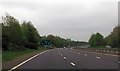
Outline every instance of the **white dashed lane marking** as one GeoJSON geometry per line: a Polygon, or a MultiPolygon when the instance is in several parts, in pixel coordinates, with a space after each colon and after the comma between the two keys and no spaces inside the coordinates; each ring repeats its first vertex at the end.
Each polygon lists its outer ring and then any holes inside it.
{"type": "Polygon", "coordinates": [[[95,58],[99,59],[102,58],[98,56],[95,58]]]}
{"type": "Polygon", "coordinates": [[[60,54],[60,53],[59,52],[59,54],[60,54]]]}
{"type": "Polygon", "coordinates": [[[83,54],[86,56],[87,56],[87,54],[83,54]]]}
{"type": "Polygon", "coordinates": [[[76,66],[75,63],[71,62],[70,64],[73,66],[76,66]]]}
{"type": "Polygon", "coordinates": [[[66,60],[66,57],[63,58],[66,60]]]}

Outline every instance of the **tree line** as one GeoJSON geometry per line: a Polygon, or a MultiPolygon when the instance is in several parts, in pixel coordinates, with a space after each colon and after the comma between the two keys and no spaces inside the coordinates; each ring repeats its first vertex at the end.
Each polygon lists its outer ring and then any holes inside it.
{"type": "Polygon", "coordinates": [[[18,20],[12,16],[11,17],[8,13],[6,16],[2,17],[2,24],[1,22],[2,26],[2,49],[5,50],[11,50],[13,51],[18,50],[22,50],[26,48],[37,49],[39,39],[40,39],[40,37],[37,30],[32,24],[29,20],[28,22],[26,21],[25,21],[20,24],[18,20]]]}
{"type": "Polygon", "coordinates": [[[85,42],[74,41],[70,39],[65,39],[58,36],[51,35],[45,36],[40,36],[37,30],[32,23],[33,22],[28,21],[24,21],[21,23],[14,17],[8,14],[6,14],[6,15],[2,17],[2,22],[0,23],[2,26],[2,47],[3,51],[6,50],[12,51],[23,50],[27,48],[34,49],[38,49],[39,46],[43,47],[43,45],[41,45],[41,41],[42,42],[46,40],[49,40],[51,43],[53,48],[54,47],[60,48],[63,47],[68,47],[72,46],[81,45],[82,42],[82,44],[86,43],[85,44],[87,43],[85,42]]]}
{"type": "Polygon", "coordinates": [[[120,47],[119,43],[120,45],[120,37],[119,39],[120,33],[119,35],[120,31],[120,26],[119,25],[117,26],[114,28],[113,27],[113,31],[106,37],[105,37],[101,34],[98,32],[96,34],[92,34],[89,40],[89,44],[93,47],[99,46],[103,46],[108,45],[112,47],[112,48],[116,48],[120,47]]]}
{"type": "Polygon", "coordinates": [[[112,46],[113,47],[120,47],[119,43],[120,45],[120,25],[119,25],[114,28],[113,29],[113,30],[105,39],[108,45],[112,46]]]}
{"type": "Polygon", "coordinates": [[[87,42],[77,41],[76,41],[69,39],[65,39],[58,36],[50,35],[46,36],[44,36],[41,38],[41,42],[45,40],[50,40],[50,44],[51,43],[53,47],[59,47],[57,48],[66,47],[77,46],[87,44],[87,42]]]}
{"type": "MultiPolygon", "coordinates": [[[[8,14],[6,14],[6,15],[2,17],[2,22],[0,24],[2,27],[2,49],[5,50],[15,51],[19,50],[23,50],[27,48],[34,49],[38,49],[39,46],[44,47],[40,44],[45,40],[49,40],[52,45],[52,47],[56,47],[59,48],[64,47],[77,46],[81,45],[88,44],[87,42],[76,41],[69,39],[65,39],[58,36],[51,35],[45,36],[40,36],[40,35],[37,30],[32,23],[33,22],[27,21],[23,21],[21,24],[17,19],[12,16],[8,14]]],[[[92,34],[89,40],[89,43],[92,47],[101,46],[109,45],[113,47],[113,48],[118,47],[119,47],[120,41],[119,42],[120,38],[117,36],[120,36],[119,34],[120,32],[120,26],[116,26],[118,27],[115,27],[111,33],[106,37],[105,37],[101,34],[100,33],[92,34]]]]}

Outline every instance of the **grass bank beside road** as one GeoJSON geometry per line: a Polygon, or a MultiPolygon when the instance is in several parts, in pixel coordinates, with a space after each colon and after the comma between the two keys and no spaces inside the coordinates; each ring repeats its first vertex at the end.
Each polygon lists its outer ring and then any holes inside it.
{"type": "Polygon", "coordinates": [[[38,53],[42,52],[46,50],[49,50],[50,48],[39,47],[38,50],[31,49],[27,49],[22,51],[15,51],[17,52],[13,51],[3,51],[2,56],[2,69],[9,69],[17,65],[22,62],[35,55],[38,53]]]}
{"type": "Polygon", "coordinates": [[[0,53],[0,71],[2,68],[2,53],[0,53]]]}
{"type": "Polygon", "coordinates": [[[9,61],[16,59],[18,57],[27,55],[35,53],[44,51],[50,49],[48,48],[39,47],[38,50],[32,49],[26,49],[22,51],[3,51],[2,54],[2,59],[3,63],[9,61]]]}

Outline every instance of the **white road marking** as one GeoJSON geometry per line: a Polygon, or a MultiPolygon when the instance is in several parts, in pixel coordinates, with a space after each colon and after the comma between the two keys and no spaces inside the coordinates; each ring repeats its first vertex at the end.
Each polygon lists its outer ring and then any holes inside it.
{"type": "Polygon", "coordinates": [[[119,63],[120,65],[120,62],[118,62],[119,63]]]}
{"type": "Polygon", "coordinates": [[[73,66],[76,66],[75,63],[71,63],[73,62],[69,63],[73,66]]]}
{"type": "Polygon", "coordinates": [[[31,57],[28,59],[19,64],[15,66],[9,70],[7,71],[11,71],[19,67],[29,61],[41,54],[43,54],[45,52],[50,51],[48,50],[46,51],[44,51],[35,55],[32,57],[31,57]]]}
{"type": "Polygon", "coordinates": [[[99,58],[102,58],[97,56],[96,58],[101,59],[99,58]]]}
{"type": "Polygon", "coordinates": [[[59,52],[59,54],[60,54],[60,53],[59,52]]]}
{"type": "Polygon", "coordinates": [[[80,54],[79,52],[78,54],[80,54]]]}
{"type": "Polygon", "coordinates": [[[66,57],[63,58],[66,60],[66,57]]]}
{"type": "Polygon", "coordinates": [[[83,54],[86,56],[87,56],[87,54],[83,54]]]}
{"type": "Polygon", "coordinates": [[[62,54],[61,55],[62,57],[62,54]]]}

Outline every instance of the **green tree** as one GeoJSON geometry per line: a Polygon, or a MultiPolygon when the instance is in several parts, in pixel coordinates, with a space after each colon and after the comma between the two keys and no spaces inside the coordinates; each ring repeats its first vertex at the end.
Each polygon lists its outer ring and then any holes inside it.
{"type": "Polygon", "coordinates": [[[89,40],[89,44],[92,46],[96,46],[96,35],[94,34],[92,34],[89,40]]]}
{"type": "Polygon", "coordinates": [[[17,46],[17,45],[22,46],[22,33],[21,28],[19,24],[19,21],[13,17],[8,14],[7,13],[5,17],[2,17],[2,21],[4,22],[2,22],[3,26],[3,31],[2,32],[3,36],[2,34],[3,40],[2,38],[3,41],[3,48],[6,47],[8,45],[9,45],[7,49],[9,49],[13,48],[13,43],[15,45],[14,50],[16,46],[16,49],[22,49],[22,48],[17,46]],[[7,43],[7,45],[5,46],[4,45],[5,44],[7,43]],[[9,44],[8,42],[9,40],[9,44]]]}
{"type": "Polygon", "coordinates": [[[97,33],[96,36],[96,45],[99,46],[100,46],[104,44],[104,40],[103,36],[99,33],[97,33]]]}
{"type": "Polygon", "coordinates": [[[111,33],[110,32],[110,36],[109,34],[105,39],[107,43],[107,44],[112,46],[112,48],[119,47],[120,47],[119,43],[120,45],[120,38],[117,36],[120,36],[119,32],[120,34],[120,26],[116,26],[118,27],[115,27],[111,33]]]}
{"type": "Polygon", "coordinates": [[[92,46],[100,46],[104,45],[104,40],[103,36],[99,33],[95,33],[97,34],[92,34],[89,40],[89,44],[92,46]]]}
{"type": "Polygon", "coordinates": [[[28,22],[23,22],[22,27],[21,25],[23,33],[25,42],[25,46],[29,48],[37,49],[40,38],[40,37],[36,28],[34,27],[30,21],[28,22]]]}
{"type": "Polygon", "coordinates": [[[20,50],[20,49],[22,50],[26,48],[26,47],[30,48],[37,49],[37,48],[39,45],[38,41],[40,40],[40,37],[38,33],[36,28],[34,27],[30,21],[28,22],[24,22],[20,25],[19,21],[15,18],[14,17],[9,15],[10,14],[6,14],[3,18],[2,16],[2,23],[1,22],[0,24],[2,24],[2,45],[3,50],[20,50]]]}
{"type": "Polygon", "coordinates": [[[2,25],[2,49],[4,50],[8,50],[8,47],[7,49],[9,42],[8,37],[7,33],[8,33],[7,29],[8,27],[3,25],[3,23],[1,23],[2,25]]]}
{"type": "Polygon", "coordinates": [[[50,40],[51,44],[56,47],[59,48],[64,46],[68,46],[72,44],[71,42],[73,42],[69,39],[65,39],[58,36],[50,35],[46,36],[43,36],[42,38],[42,42],[46,40],[50,40]]]}

